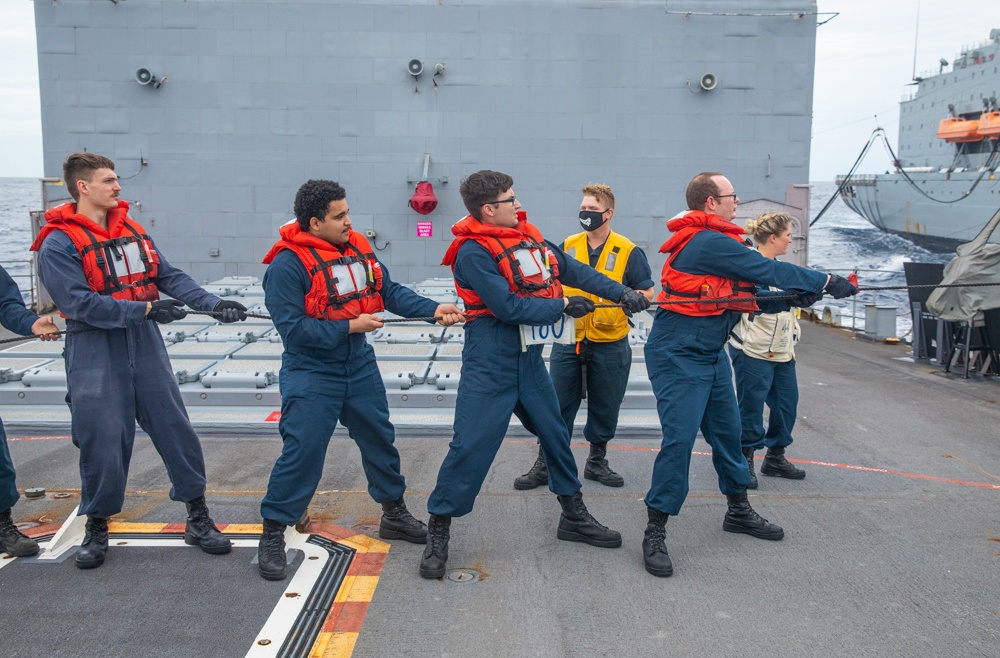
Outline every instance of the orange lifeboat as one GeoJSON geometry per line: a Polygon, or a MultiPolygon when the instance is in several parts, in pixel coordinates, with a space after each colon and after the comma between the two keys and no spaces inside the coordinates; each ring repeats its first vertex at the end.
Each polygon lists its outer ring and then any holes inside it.
{"type": "Polygon", "coordinates": [[[955,117],[951,117],[940,120],[937,137],[949,143],[958,143],[975,142],[981,140],[983,136],[978,132],[979,125],[978,121],[955,117]]]}
{"type": "Polygon", "coordinates": [[[983,113],[979,118],[977,132],[983,137],[993,140],[1000,138],[1000,111],[992,111],[994,112],[983,113]]]}

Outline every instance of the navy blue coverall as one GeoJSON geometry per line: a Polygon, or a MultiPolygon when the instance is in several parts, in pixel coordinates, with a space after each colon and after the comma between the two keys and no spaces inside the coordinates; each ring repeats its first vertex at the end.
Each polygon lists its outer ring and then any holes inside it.
{"type": "Polygon", "coordinates": [[[799,395],[796,372],[795,359],[785,362],[770,361],[745,354],[742,350],[730,344],[729,350],[735,375],[737,394],[741,415],[743,449],[754,449],[787,447],[793,442],[792,433],[796,420],[799,395]],[[765,402],[770,410],[766,432],[763,424],[763,413],[765,402]]]}
{"type": "MultiPolygon", "coordinates": [[[[145,318],[147,303],[116,299],[92,291],[85,278],[81,256],[67,234],[61,231],[52,231],[38,250],[38,276],[67,320],[68,332],[93,327],[98,330],[69,334],[66,338],[65,359],[68,389],[66,400],[71,410],[73,443],[80,451],[81,501],[78,514],[106,518],[121,511],[137,424],[147,433],[165,465],[171,482],[170,499],[187,503],[203,495],[206,483],[204,459],[200,442],[189,420],[158,324],[145,318]]],[[[160,251],[160,264],[155,282],[161,293],[182,301],[195,310],[211,312],[221,299],[203,289],[187,274],[169,264],[160,251]]]]}
{"type": "MultiPolygon", "coordinates": [[[[373,350],[364,333],[349,333],[349,320],[332,321],[308,317],[305,308],[305,297],[311,287],[311,279],[294,251],[284,250],[275,255],[264,276],[265,304],[284,343],[279,381],[282,403],[279,429],[283,442],[282,452],[271,473],[267,492],[260,506],[262,518],[288,525],[298,523],[306,511],[321,478],[328,444],[339,419],[359,448],[370,494],[377,503],[391,502],[402,498],[406,487],[400,471],[400,456],[394,445],[394,428],[390,421],[386,392],[373,350]]],[[[431,317],[439,305],[392,281],[387,268],[382,264],[383,280],[381,294],[387,310],[404,317],[431,317]]]]}
{"type": "MultiPolygon", "coordinates": [[[[6,270],[0,267],[0,324],[14,333],[26,336],[32,335],[31,327],[39,317],[25,307],[17,286],[6,270]]],[[[8,448],[6,434],[1,420],[0,423],[0,513],[13,507],[19,498],[19,493],[15,485],[15,472],[8,448]]]]}
{"type": "MultiPolygon", "coordinates": [[[[549,362],[550,372],[560,404],[560,412],[572,437],[575,419],[582,402],[583,378],[586,377],[587,415],[583,433],[589,443],[599,445],[607,444],[616,434],[620,409],[626,391],[632,360],[632,352],[627,336],[619,340],[608,342],[587,341],[579,345],[581,353],[577,354],[577,345],[553,344],[549,362]]],[[[644,252],[639,247],[631,249],[624,273],[622,284],[634,290],[646,290],[654,286],[648,261],[644,252]]],[[[596,270],[603,245],[589,251],[590,266],[596,270]]]]}
{"type": "MultiPolygon", "coordinates": [[[[539,438],[549,471],[549,489],[558,495],[572,495],[581,488],[570,444],[569,432],[561,416],[558,399],[542,358],[543,345],[532,345],[522,352],[519,325],[547,325],[559,320],[564,308],[564,299],[524,298],[513,293],[489,252],[471,239],[459,248],[454,268],[455,281],[461,287],[474,290],[496,317],[480,317],[466,325],[461,376],[457,393],[453,439],[439,472],[436,486],[428,501],[428,511],[437,516],[458,517],[470,512],[508,428],[512,413],[517,415],[526,428],[539,438]]],[[[548,243],[556,257],[561,281],[610,300],[619,300],[626,287],[607,278],[548,243]]]]}
{"type": "MultiPolygon", "coordinates": [[[[741,450],[741,423],[729,359],[724,350],[730,331],[740,317],[740,312],[726,311],[720,315],[699,317],[683,315],[663,306],[658,309],[645,348],[645,360],[655,396],[663,435],[660,451],[654,462],[651,486],[645,498],[647,506],[673,516],[678,514],[687,495],[691,454],[699,428],[712,449],[713,464],[718,474],[720,491],[726,495],[744,493],[751,478],[741,450]]],[[[687,273],[714,275],[776,287],[786,291],[821,292],[827,280],[827,274],[766,258],[726,235],[710,230],[703,230],[694,235],[673,261],[673,268],[687,273]]],[[[784,300],[759,300],[758,304],[764,312],[788,311],[789,303],[784,300]]],[[[758,296],[767,296],[769,292],[758,290],[758,296]]]]}

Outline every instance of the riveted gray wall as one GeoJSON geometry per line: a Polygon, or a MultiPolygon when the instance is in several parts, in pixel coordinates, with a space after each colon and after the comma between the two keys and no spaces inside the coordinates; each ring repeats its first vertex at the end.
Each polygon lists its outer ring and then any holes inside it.
{"type": "Polygon", "coordinates": [[[784,201],[786,186],[808,180],[816,22],[814,0],[614,1],[425,1],[391,2],[152,0],[35,2],[46,175],[59,176],[64,156],[78,149],[99,152],[115,159],[126,198],[140,203],[133,215],[151,231],[167,258],[201,280],[264,272],[259,262],[290,215],[295,189],[308,178],[338,179],[346,188],[355,229],[375,229],[380,256],[399,282],[449,274],[438,264],[451,237],[449,227],[466,212],[457,191],[461,177],[484,167],[509,172],[530,219],[554,242],[580,229],[576,219],[582,184],[605,181],[617,196],[616,228],[647,249],[655,268],[662,262],[655,250],[666,237],[665,220],[684,208],[683,190],[693,175],[706,169],[726,172],[742,198],[784,201]],[[407,207],[426,152],[432,157],[429,172],[440,204],[425,218],[407,207]],[[133,73],[142,66],[164,81],[159,88],[137,84],[133,73]],[[416,238],[417,220],[433,222],[433,238],[416,238]],[[405,70],[409,59],[422,60],[425,72],[416,80],[405,70]],[[704,73],[717,75],[717,88],[703,92],[698,83],[704,73]],[[435,63],[445,64],[445,74],[433,76],[435,63]]]}

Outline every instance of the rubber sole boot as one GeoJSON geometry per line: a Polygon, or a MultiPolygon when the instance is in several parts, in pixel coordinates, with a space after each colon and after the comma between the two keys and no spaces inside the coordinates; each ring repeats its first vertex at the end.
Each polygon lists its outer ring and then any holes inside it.
{"type": "Polygon", "coordinates": [[[557,538],[563,540],[581,542],[597,547],[608,548],[616,548],[621,546],[622,541],[620,533],[610,529],[599,523],[588,511],[582,500],[582,493],[578,491],[570,496],[557,496],[563,511],[559,523],[557,531],[557,538]]]}
{"type": "Polygon", "coordinates": [[[766,453],[760,469],[761,474],[773,477],[778,477],[797,480],[803,479],[807,476],[805,471],[796,467],[787,460],[784,455],[784,447],[778,450],[770,449],[766,453]]]}
{"type": "Polygon", "coordinates": [[[445,575],[448,556],[448,545],[450,538],[450,530],[451,518],[431,514],[428,523],[428,536],[427,545],[423,553],[419,569],[420,576],[427,579],[436,579],[441,578],[445,575]]]}
{"type": "Polygon", "coordinates": [[[783,538],[784,534],[782,527],[770,523],[753,510],[748,501],[747,496],[744,492],[743,494],[727,495],[729,507],[724,519],[723,530],[728,532],[749,534],[755,537],[768,540],[779,540],[783,538]]]}
{"type": "Polygon", "coordinates": [[[280,522],[263,519],[263,527],[258,549],[258,567],[259,573],[264,580],[277,581],[285,579],[287,572],[287,561],[285,549],[284,534],[286,526],[280,522]]]}
{"type": "Polygon", "coordinates": [[[658,577],[668,577],[672,575],[673,571],[672,563],[668,553],[665,541],[665,526],[669,515],[652,508],[647,508],[648,517],[649,521],[644,534],[644,538],[642,546],[643,550],[644,566],[647,572],[658,577]]]}
{"type": "Polygon", "coordinates": [[[211,554],[227,554],[233,549],[231,540],[220,532],[210,517],[207,505],[204,496],[200,497],[186,503],[188,516],[185,528],[184,541],[187,545],[198,546],[205,552],[211,554]]]}
{"type": "Polygon", "coordinates": [[[754,449],[743,449],[743,454],[747,462],[750,478],[750,482],[747,486],[748,489],[757,489],[759,485],[759,481],[755,472],[754,459],[754,449]]]}
{"type": "Polygon", "coordinates": [[[613,487],[621,487],[625,484],[623,477],[611,469],[606,458],[606,444],[590,444],[590,454],[585,465],[584,476],[585,479],[595,481],[606,486],[613,487]]]}
{"type": "Polygon", "coordinates": [[[27,557],[35,555],[40,551],[39,547],[36,541],[26,536],[18,530],[11,518],[11,510],[9,509],[0,513],[0,548],[12,557],[27,557]]]}
{"type": "Polygon", "coordinates": [[[427,525],[415,518],[408,510],[402,497],[398,500],[386,503],[382,503],[383,515],[380,521],[378,536],[383,539],[400,539],[416,544],[425,544],[427,540],[427,525]]]}
{"type": "Polygon", "coordinates": [[[514,482],[514,489],[519,490],[531,490],[543,486],[547,486],[549,481],[547,467],[541,447],[539,447],[539,453],[534,463],[528,472],[516,478],[514,482]]]}
{"type": "Polygon", "coordinates": [[[84,540],[75,557],[75,565],[81,569],[88,569],[100,567],[105,561],[108,548],[108,522],[107,518],[88,517],[84,540]]]}

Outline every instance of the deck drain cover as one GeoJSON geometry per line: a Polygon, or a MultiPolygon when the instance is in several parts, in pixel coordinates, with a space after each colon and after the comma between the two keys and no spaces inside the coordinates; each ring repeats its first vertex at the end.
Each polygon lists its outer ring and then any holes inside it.
{"type": "Polygon", "coordinates": [[[471,569],[464,568],[460,569],[453,569],[448,571],[445,576],[445,579],[451,582],[462,584],[474,583],[480,580],[481,575],[478,571],[471,569]]]}

